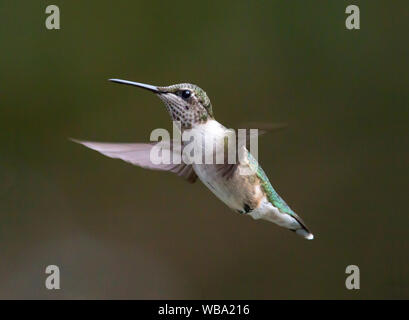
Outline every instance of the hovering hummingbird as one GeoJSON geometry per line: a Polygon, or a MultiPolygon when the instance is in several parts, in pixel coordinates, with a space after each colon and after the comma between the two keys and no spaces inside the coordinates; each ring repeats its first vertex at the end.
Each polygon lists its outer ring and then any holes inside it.
{"type": "MultiPolygon", "coordinates": [[[[270,183],[265,173],[251,153],[243,146],[247,160],[233,164],[198,164],[194,163],[190,164],[185,163],[175,164],[155,164],[151,161],[150,156],[154,143],[106,143],[76,140],[72,140],[112,158],[118,158],[135,165],[149,169],[173,172],[193,184],[199,178],[214,194],[230,208],[239,213],[248,215],[255,219],[263,219],[284,227],[309,240],[314,239],[313,235],[302,220],[286,203],[277,193],[270,183]],[[253,173],[244,175],[238,169],[243,169],[250,166],[256,167],[253,173]]],[[[109,79],[113,82],[134,86],[148,90],[157,95],[164,103],[173,121],[178,121],[181,133],[186,131],[218,142],[225,137],[228,129],[215,120],[210,100],[204,90],[193,84],[185,83],[162,87],[118,79],[109,79]]]]}

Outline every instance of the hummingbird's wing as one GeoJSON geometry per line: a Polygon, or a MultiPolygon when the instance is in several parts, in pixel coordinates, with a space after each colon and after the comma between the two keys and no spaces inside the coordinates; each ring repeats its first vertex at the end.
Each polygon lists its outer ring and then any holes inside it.
{"type": "Polygon", "coordinates": [[[188,165],[184,163],[178,164],[156,164],[151,161],[151,149],[158,143],[109,143],[101,142],[83,141],[72,139],[71,140],[75,142],[81,144],[102,154],[109,157],[123,160],[134,165],[140,166],[140,167],[153,170],[167,171],[172,172],[183,178],[192,184],[197,180],[197,176],[192,167],[192,165],[188,165]]]}
{"type": "Polygon", "coordinates": [[[236,145],[241,145],[239,139],[244,139],[245,145],[248,150],[250,147],[251,135],[256,134],[257,137],[263,135],[267,133],[279,131],[289,126],[285,123],[275,123],[253,122],[247,122],[240,125],[238,129],[228,129],[234,131],[236,136],[236,145]],[[254,131],[254,129],[258,129],[256,133],[254,131]]]}
{"type": "Polygon", "coordinates": [[[272,123],[268,122],[248,121],[250,122],[245,122],[240,124],[239,128],[254,129],[259,129],[259,134],[261,135],[268,132],[277,131],[281,130],[288,127],[288,123],[272,123]]]}
{"type": "MultiPolygon", "coordinates": [[[[241,138],[245,138],[245,145],[246,149],[250,149],[251,133],[252,133],[251,129],[257,129],[257,137],[273,131],[278,131],[283,129],[289,126],[285,123],[276,123],[254,122],[248,122],[240,125],[238,129],[234,129],[236,137],[236,145],[239,146],[241,145],[239,139],[240,139],[240,135],[238,130],[241,129],[245,129],[245,135],[241,138]]],[[[224,164],[216,165],[218,173],[225,178],[229,179],[233,176],[236,171],[238,167],[239,162],[238,158],[238,152],[236,155],[236,164],[229,164],[227,160],[227,150],[225,150],[225,160],[224,164]]]]}
{"type": "Polygon", "coordinates": [[[279,131],[288,127],[288,124],[284,123],[276,123],[256,122],[245,122],[247,123],[243,123],[238,127],[241,129],[246,129],[246,134],[247,140],[249,140],[250,130],[251,129],[258,129],[258,136],[260,136],[270,132],[274,132],[279,131]]]}

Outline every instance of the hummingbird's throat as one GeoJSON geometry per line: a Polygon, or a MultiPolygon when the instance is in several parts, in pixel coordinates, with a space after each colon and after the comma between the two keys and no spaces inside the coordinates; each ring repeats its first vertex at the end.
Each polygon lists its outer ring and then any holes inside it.
{"type": "Polygon", "coordinates": [[[190,129],[195,125],[204,123],[208,120],[209,116],[206,109],[200,105],[193,105],[186,102],[177,97],[172,94],[158,94],[158,97],[164,102],[165,106],[171,117],[173,121],[180,122],[182,129],[190,129]]]}

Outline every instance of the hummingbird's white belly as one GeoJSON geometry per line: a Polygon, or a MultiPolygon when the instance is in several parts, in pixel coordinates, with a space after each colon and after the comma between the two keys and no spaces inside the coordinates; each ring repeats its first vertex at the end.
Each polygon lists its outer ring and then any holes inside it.
{"type": "Polygon", "coordinates": [[[208,165],[194,165],[194,170],[202,182],[223,202],[232,209],[241,213],[246,213],[254,219],[263,219],[277,224],[280,226],[295,230],[299,228],[300,226],[296,219],[287,214],[283,213],[269,202],[265,194],[261,189],[259,184],[250,184],[245,176],[241,176],[237,174],[231,180],[227,180],[220,175],[216,170],[214,166],[208,165]],[[246,207],[251,203],[251,207],[247,207],[250,211],[246,212],[246,207]]]}
{"type": "MultiPolygon", "coordinates": [[[[221,175],[219,169],[221,165],[207,164],[201,164],[193,163],[193,168],[200,180],[222,201],[228,206],[234,210],[243,211],[244,201],[241,194],[243,190],[236,185],[232,180],[235,179],[227,179],[221,175]]],[[[195,136],[197,141],[201,143],[206,142],[204,143],[223,142],[227,128],[215,120],[210,120],[203,124],[200,124],[189,130],[188,133],[195,136]]],[[[205,145],[195,146],[201,148],[204,153],[209,152],[209,150],[205,150],[205,145]]]]}
{"type": "Polygon", "coordinates": [[[200,180],[223,202],[229,207],[234,210],[238,211],[242,211],[245,205],[244,200],[240,191],[237,187],[231,180],[227,180],[218,173],[214,165],[193,165],[193,167],[200,180]]]}
{"type": "MultiPolygon", "coordinates": [[[[247,213],[257,208],[264,195],[259,183],[254,174],[251,176],[240,175],[237,169],[232,177],[226,178],[220,171],[221,164],[200,164],[194,163],[193,168],[200,180],[222,201],[233,210],[247,213]]],[[[204,124],[198,125],[191,129],[189,133],[199,137],[196,141],[206,141],[205,144],[210,143],[224,143],[225,134],[227,129],[215,120],[209,120],[204,124]]],[[[202,148],[205,154],[210,151],[205,149],[201,144],[198,148],[202,148]]],[[[239,167],[246,166],[245,164],[239,164],[239,167]]]]}

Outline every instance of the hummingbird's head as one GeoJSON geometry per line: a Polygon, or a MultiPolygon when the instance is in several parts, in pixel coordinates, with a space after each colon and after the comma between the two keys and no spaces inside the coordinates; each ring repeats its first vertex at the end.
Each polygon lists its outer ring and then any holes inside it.
{"type": "Polygon", "coordinates": [[[173,121],[180,121],[182,129],[188,129],[197,124],[203,123],[213,118],[212,105],[205,91],[193,84],[184,83],[182,84],[177,84],[165,87],[154,86],[130,81],[115,79],[110,79],[110,81],[131,85],[146,89],[156,94],[164,103],[173,121]]]}

